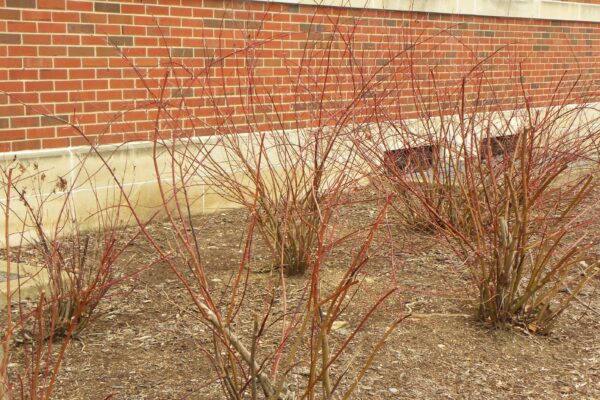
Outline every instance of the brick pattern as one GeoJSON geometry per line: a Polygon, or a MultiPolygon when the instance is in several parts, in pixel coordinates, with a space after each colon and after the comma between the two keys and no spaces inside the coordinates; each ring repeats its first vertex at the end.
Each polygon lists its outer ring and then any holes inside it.
{"type": "MultiPolygon", "coordinates": [[[[172,99],[178,112],[193,114],[182,132],[211,133],[208,128],[227,119],[244,123],[245,102],[225,101],[223,94],[243,93],[249,80],[235,77],[255,59],[252,77],[265,117],[254,121],[258,128],[269,128],[268,118],[284,120],[285,126],[293,127],[314,120],[315,98],[302,91],[302,86],[320,87],[319,77],[327,64],[337,68],[339,81],[325,83],[340,101],[354,96],[351,75],[375,75],[384,80],[393,75],[403,86],[385,86],[360,94],[366,103],[378,97],[378,91],[394,91],[389,107],[408,116],[414,110],[408,78],[405,57],[390,64],[389,56],[412,43],[429,38],[409,51],[416,77],[427,83],[432,69],[443,86],[449,86],[475,63],[499,49],[499,53],[483,65],[495,77],[494,88],[509,103],[516,91],[514,78],[520,65],[526,89],[540,104],[548,98],[559,80],[572,81],[581,73],[589,89],[600,83],[600,24],[348,9],[243,1],[207,0],[126,0],[121,1],[63,0],[0,0],[0,89],[12,96],[0,95],[0,152],[82,145],[84,141],[61,120],[76,122],[90,136],[105,144],[147,139],[153,135],[154,112],[143,106],[151,99],[138,74],[148,78],[146,82],[154,96],[172,99]],[[339,32],[329,53],[326,44],[333,26],[332,21],[339,21],[339,32]],[[314,65],[297,67],[309,48],[314,65]],[[269,109],[267,97],[282,105],[278,110],[269,109]],[[353,59],[348,58],[347,43],[352,38],[353,59]],[[248,51],[236,52],[247,43],[256,43],[248,51]],[[164,94],[159,89],[166,78],[169,88],[164,94]],[[185,107],[181,106],[181,95],[188,97],[185,107]]],[[[161,127],[173,133],[178,130],[167,121],[161,127]]]]}

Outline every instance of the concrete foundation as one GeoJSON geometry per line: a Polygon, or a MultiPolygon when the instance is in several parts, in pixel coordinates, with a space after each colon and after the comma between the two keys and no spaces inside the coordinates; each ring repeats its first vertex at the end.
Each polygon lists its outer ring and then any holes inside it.
{"type": "Polygon", "coordinates": [[[46,270],[42,268],[21,264],[11,263],[11,272],[9,277],[7,270],[7,265],[6,261],[0,261],[0,308],[6,307],[7,301],[7,289],[10,285],[11,299],[12,303],[22,300],[34,300],[38,298],[41,293],[47,291],[49,283],[48,274],[46,270]]]}

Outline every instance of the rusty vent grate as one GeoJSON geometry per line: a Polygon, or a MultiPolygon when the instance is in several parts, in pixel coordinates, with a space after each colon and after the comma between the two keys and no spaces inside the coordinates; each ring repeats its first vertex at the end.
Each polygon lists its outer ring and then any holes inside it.
{"type": "Polygon", "coordinates": [[[386,151],[384,154],[384,161],[387,168],[390,172],[394,171],[409,172],[425,171],[431,168],[433,164],[436,151],[436,146],[432,145],[425,145],[423,146],[418,146],[386,151]]]}
{"type": "Polygon", "coordinates": [[[505,135],[499,136],[490,137],[483,139],[481,148],[485,150],[481,153],[484,158],[487,151],[485,146],[490,146],[491,154],[493,158],[500,158],[508,154],[509,155],[513,153],[516,147],[518,135],[505,135]]]}

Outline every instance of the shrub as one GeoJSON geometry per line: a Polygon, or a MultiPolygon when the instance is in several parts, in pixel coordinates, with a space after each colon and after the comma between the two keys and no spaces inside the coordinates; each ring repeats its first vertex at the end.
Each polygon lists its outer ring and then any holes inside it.
{"type": "MultiPolygon", "coordinates": [[[[346,193],[360,184],[362,176],[349,136],[361,125],[353,125],[368,113],[363,96],[369,84],[362,82],[354,82],[354,90],[349,93],[347,85],[341,85],[342,79],[359,80],[351,71],[352,45],[339,30],[338,22],[334,19],[327,26],[328,35],[324,39],[307,40],[300,59],[283,60],[287,76],[284,81],[291,91],[285,101],[271,96],[268,89],[255,82],[256,66],[262,65],[259,50],[244,52],[244,68],[238,68],[232,78],[242,90],[231,94],[217,83],[214,88],[204,89],[224,94],[226,104],[241,104],[242,118],[223,118],[222,123],[211,128],[214,145],[204,147],[200,150],[203,167],[204,181],[227,199],[246,208],[256,219],[257,228],[273,255],[272,266],[282,267],[288,275],[305,274],[314,254],[323,206],[339,207],[346,193]],[[344,48],[344,56],[333,65],[330,59],[332,51],[340,53],[339,46],[344,48]]],[[[215,102],[214,113],[218,115],[220,106],[215,102]]]]}
{"type": "MultiPolygon", "coordinates": [[[[202,228],[193,219],[191,211],[197,200],[192,194],[193,177],[203,164],[190,168],[179,168],[190,160],[185,148],[190,142],[155,142],[155,148],[162,147],[171,158],[166,164],[176,169],[165,175],[155,153],[155,168],[162,211],[170,227],[165,233],[172,235],[168,240],[157,237],[148,228],[148,222],[137,213],[130,195],[122,188],[123,202],[131,208],[133,218],[152,249],[176,276],[197,310],[201,321],[210,328],[212,335],[211,344],[204,349],[215,369],[225,397],[233,399],[248,397],[256,398],[260,391],[266,398],[285,399],[300,396],[332,398],[338,393],[348,397],[355,389],[375,357],[404,316],[400,315],[390,317],[388,328],[378,339],[372,339],[374,345],[364,362],[357,364],[354,378],[346,368],[335,373],[340,359],[357,335],[364,330],[368,320],[395,290],[385,292],[362,317],[341,342],[331,343],[332,327],[346,308],[351,306],[361,275],[368,261],[368,251],[386,211],[390,198],[383,206],[380,212],[366,229],[366,235],[349,264],[343,268],[341,276],[333,285],[323,286],[322,274],[332,251],[359,233],[340,235],[336,221],[346,221],[339,215],[342,211],[336,206],[337,196],[330,196],[324,204],[316,221],[314,251],[308,260],[309,278],[302,281],[300,296],[292,299],[289,292],[286,275],[282,272],[274,275],[279,281],[279,292],[266,290],[262,295],[267,299],[259,310],[247,297],[250,283],[250,264],[254,232],[258,215],[251,215],[243,245],[243,254],[238,267],[233,269],[229,283],[222,291],[216,292],[210,281],[211,271],[206,268],[199,239],[202,228]],[[308,368],[308,378],[300,387],[291,387],[290,377],[301,368],[308,368]],[[243,317],[249,314],[254,315],[252,336],[241,333],[235,328],[244,325],[243,317]],[[160,176],[170,176],[170,181],[160,180],[160,176]],[[278,327],[281,333],[273,332],[278,327]]],[[[330,188],[337,192],[342,191],[344,185],[340,181],[330,188]]],[[[108,170],[108,162],[98,150],[97,154],[108,170]]],[[[124,188],[117,176],[112,175],[118,187],[124,188]]]]}
{"type": "MultiPolygon", "coordinates": [[[[260,42],[251,40],[244,48],[233,51],[210,63],[201,73],[201,77],[188,75],[190,70],[175,63],[167,65],[158,84],[132,65],[149,97],[144,107],[156,115],[152,139],[154,171],[161,213],[171,228],[162,234],[172,235],[166,241],[147,228],[148,222],[137,212],[132,199],[93,140],[76,124],[71,125],[88,143],[121,190],[123,201],[152,250],[175,275],[198,311],[199,321],[211,329],[211,344],[203,349],[213,365],[225,397],[232,399],[265,397],[272,399],[350,396],[374,359],[403,316],[390,316],[387,330],[377,338],[369,337],[373,346],[365,361],[357,364],[354,373],[340,366],[340,359],[359,333],[366,330],[366,323],[393,291],[384,293],[340,342],[331,340],[332,327],[346,308],[351,307],[363,269],[367,264],[370,245],[388,206],[389,200],[366,229],[367,234],[349,264],[344,267],[340,278],[333,285],[323,286],[322,274],[333,250],[359,233],[341,235],[340,228],[348,226],[340,205],[350,189],[358,183],[361,171],[352,169],[356,155],[352,155],[345,140],[356,127],[350,124],[362,109],[354,104],[366,88],[361,85],[352,98],[340,100],[334,85],[324,85],[321,78],[310,81],[329,67],[327,40],[306,52],[313,55],[303,63],[318,63],[321,72],[310,70],[306,78],[312,86],[304,96],[316,96],[313,122],[305,127],[306,115],[297,114],[295,123],[279,123],[282,104],[270,97],[264,88],[252,84],[252,65],[256,65],[260,42]],[[217,292],[211,283],[211,271],[206,267],[200,241],[202,229],[193,218],[194,207],[206,192],[200,190],[207,183],[227,198],[245,206],[250,212],[239,265],[233,267],[229,284],[217,292]],[[271,277],[278,280],[278,291],[265,289],[260,310],[249,301],[250,264],[254,243],[255,228],[259,231],[282,269],[271,277]],[[181,89],[179,99],[168,98],[172,84],[180,89],[180,78],[169,80],[169,76],[203,82],[207,100],[213,101],[210,123],[187,124],[196,120],[181,89]],[[225,82],[211,83],[211,72],[225,61],[244,55],[245,61],[234,77],[242,89],[235,96],[224,89],[225,82]],[[291,299],[287,274],[306,273],[308,279],[302,279],[300,295],[291,299]],[[225,112],[223,104],[235,104],[244,110],[244,118],[234,118],[225,112]],[[303,368],[308,369],[308,378],[295,388],[291,383],[292,376],[303,368]],[[240,329],[247,315],[253,315],[251,336],[240,329]],[[197,140],[201,133],[210,133],[210,139],[197,140]],[[225,99],[217,101],[213,91],[225,99]]],[[[302,85],[297,85],[297,102],[302,103],[302,85]]],[[[339,79],[340,73],[330,72],[324,79],[339,79]]]]}
{"type": "Polygon", "coordinates": [[[49,399],[68,347],[73,339],[82,333],[98,315],[97,308],[110,289],[143,270],[146,266],[127,272],[116,267],[124,267],[124,252],[138,236],[139,231],[124,231],[122,225],[127,220],[119,203],[106,207],[101,204],[95,187],[85,175],[85,161],[74,169],[75,181],[88,186],[97,201],[96,212],[84,219],[78,219],[74,206],[74,187],[61,178],[57,179],[51,191],[45,191],[53,185],[47,182],[48,178],[36,165],[28,166],[12,162],[0,169],[0,177],[5,196],[2,203],[5,227],[6,260],[9,272],[18,270],[22,253],[32,253],[41,268],[39,276],[48,276],[48,282],[40,282],[44,287],[37,302],[28,302],[21,298],[19,287],[9,287],[6,294],[5,324],[1,332],[2,356],[0,360],[0,398],[49,399]],[[18,368],[9,375],[8,366],[12,358],[18,359],[18,368]],[[22,344],[19,351],[15,351],[15,335],[19,335],[22,344]],[[88,223],[97,227],[97,232],[85,231],[84,226],[88,223]],[[11,226],[19,226],[19,230],[11,231],[11,226]],[[17,243],[10,239],[19,236],[17,243]],[[22,207],[17,207],[16,202],[20,202],[22,207]]]}
{"type": "MultiPolygon", "coordinates": [[[[390,129],[380,130],[378,141],[364,152],[370,158],[379,157],[380,162],[370,164],[381,170],[384,184],[398,192],[406,208],[430,227],[435,227],[449,239],[453,249],[465,260],[477,292],[477,317],[498,326],[509,324],[522,326],[532,332],[547,333],[572,300],[598,270],[598,260],[587,251],[598,242],[598,237],[586,233],[585,229],[597,217],[589,210],[595,207],[591,198],[597,185],[595,160],[597,156],[598,118],[581,93],[580,82],[559,85],[544,107],[536,108],[529,101],[524,88],[509,110],[486,97],[482,83],[488,77],[482,72],[478,77],[466,76],[455,92],[437,92],[435,105],[429,104],[427,112],[421,110],[414,124],[392,122],[390,129]],[[423,156],[417,151],[408,151],[407,156],[412,169],[405,168],[381,155],[381,148],[390,150],[390,143],[410,144],[415,142],[436,149],[429,163],[423,162],[423,156]]],[[[424,104],[425,100],[418,98],[414,104],[424,104]]]]}

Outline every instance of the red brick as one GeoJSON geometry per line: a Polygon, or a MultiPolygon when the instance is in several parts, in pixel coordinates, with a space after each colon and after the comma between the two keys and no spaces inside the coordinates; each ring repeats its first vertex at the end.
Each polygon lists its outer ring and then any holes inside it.
{"type": "Polygon", "coordinates": [[[40,98],[41,102],[53,103],[62,102],[68,102],[68,92],[60,92],[52,91],[54,92],[42,93],[40,98]]]}
{"type": "Polygon", "coordinates": [[[38,79],[38,71],[34,69],[20,69],[18,70],[10,70],[9,72],[9,76],[11,80],[34,80],[38,79]]]}
{"type": "Polygon", "coordinates": [[[56,138],[54,139],[48,139],[42,140],[42,147],[45,149],[60,148],[69,147],[71,141],[67,138],[56,138]]]}
{"type": "Polygon", "coordinates": [[[13,117],[15,118],[11,118],[11,128],[19,128],[34,127],[38,127],[40,123],[40,121],[39,117],[13,117]]]}
{"type": "MultiPolygon", "coordinates": [[[[0,117],[13,117],[18,116],[25,115],[25,108],[23,105],[17,104],[19,105],[8,105],[0,106],[0,117]]],[[[11,95],[14,96],[18,96],[16,95],[11,95]]],[[[12,100],[11,98],[11,102],[12,104],[12,100]]]]}
{"type": "Polygon", "coordinates": [[[68,33],[83,33],[90,34],[94,33],[94,25],[92,24],[80,24],[72,23],[67,26],[68,33]]]}
{"type": "Polygon", "coordinates": [[[31,33],[36,33],[37,31],[37,26],[35,22],[10,21],[7,24],[7,29],[9,32],[16,33],[20,32],[31,33]]]}
{"type": "Polygon", "coordinates": [[[60,46],[45,46],[39,48],[39,56],[52,57],[64,56],[67,55],[67,51],[66,47],[60,46]]]}
{"type": "Polygon", "coordinates": [[[51,127],[47,128],[41,128],[29,129],[27,132],[27,139],[34,139],[53,138],[55,135],[55,129],[51,127]]]}
{"type": "Polygon", "coordinates": [[[49,35],[27,34],[23,34],[23,44],[28,45],[50,45],[51,43],[51,36],[49,35]]]}
{"type": "Polygon", "coordinates": [[[51,19],[51,13],[47,11],[31,10],[24,10],[22,13],[22,20],[27,21],[50,21],[51,19]]]}
{"type": "Polygon", "coordinates": [[[12,9],[3,9],[0,13],[0,20],[19,20],[21,17],[21,12],[20,10],[12,9]]]}
{"type": "Polygon", "coordinates": [[[105,24],[108,20],[108,16],[105,14],[87,13],[81,15],[81,22],[84,23],[105,24]]]}
{"type": "Polygon", "coordinates": [[[20,34],[14,34],[0,33],[0,44],[20,44],[22,39],[20,34]]]}
{"type": "Polygon", "coordinates": [[[38,58],[23,58],[23,63],[26,69],[27,68],[52,68],[53,64],[52,59],[50,58],[42,58],[36,57],[38,58]]]}
{"type": "Polygon", "coordinates": [[[45,116],[41,116],[40,121],[41,125],[45,127],[52,126],[62,126],[66,125],[66,123],[62,121],[68,121],[70,116],[66,115],[43,115],[45,116]]]}
{"type": "Polygon", "coordinates": [[[54,86],[52,81],[33,81],[31,82],[26,82],[25,85],[25,90],[28,92],[35,92],[52,91],[54,86]]]}
{"type": "Polygon", "coordinates": [[[85,0],[67,0],[67,7],[69,10],[80,11],[84,11],[88,12],[93,11],[93,4],[91,1],[85,0]]]}
{"type": "Polygon", "coordinates": [[[40,70],[40,79],[50,79],[54,80],[61,79],[67,79],[68,75],[67,70],[63,69],[44,69],[40,70]]]}
{"type": "Polygon", "coordinates": [[[117,3],[99,2],[97,0],[94,4],[94,9],[96,12],[115,13],[120,13],[121,11],[121,5],[117,3]]]}
{"type": "Polygon", "coordinates": [[[12,46],[8,48],[8,55],[11,56],[36,56],[37,54],[37,47],[33,46],[12,46]]]}
{"type": "Polygon", "coordinates": [[[28,132],[24,129],[12,129],[8,130],[3,128],[0,132],[0,137],[4,140],[24,140],[26,137],[26,132],[28,132]]]}
{"type": "Polygon", "coordinates": [[[6,7],[25,8],[35,8],[36,6],[36,0],[6,0],[6,7]]]}
{"type": "Polygon", "coordinates": [[[38,8],[45,9],[64,10],[66,7],[66,0],[38,0],[38,8]]]}
{"type": "Polygon", "coordinates": [[[40,33],[66,33],[67,29],[66,25],[52,22],[53,23],[45,23],[39,22],[38,25],[37,31],[40,33]]]}
{"type": "Polygon", "coordinates": [[[23,141],[16,141],[12,142],[11,149],[12,151],[16,151],[33,150],[41,149],[41,141],[39,140],[27,140],[23,141]]]}

